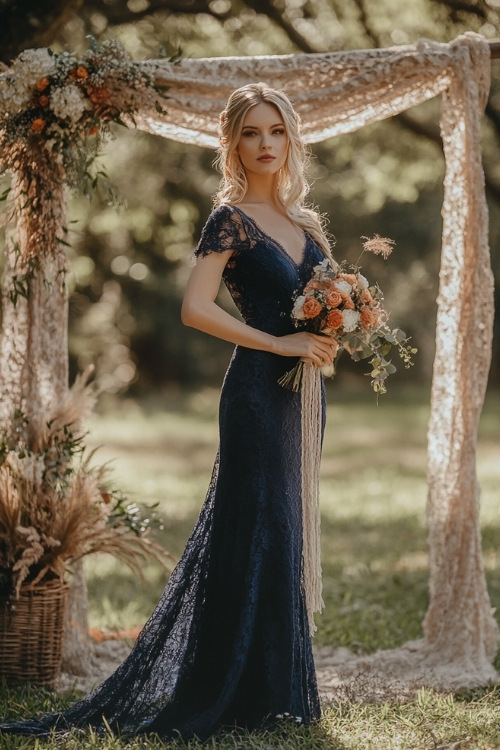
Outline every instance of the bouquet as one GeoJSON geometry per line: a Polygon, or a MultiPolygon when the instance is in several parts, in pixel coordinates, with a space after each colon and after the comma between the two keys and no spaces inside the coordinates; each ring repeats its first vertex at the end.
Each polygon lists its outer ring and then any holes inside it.
{"type": "MultiPolygon", "coordinates": [[[[391,328],[388,323],[388,314],[383,305],[383,293],[377,284],[371,285],[361,273],[359,262],[353,266],[343,262],[334,269],[330,260],[326,259],[315,267],[313,275],[300,295],[295,299],[292,314],[296,326],[319,334],[323,333],[332,336],[337,348],[335,363],[322,369],[323,374],[332,377],[335,373],[335,364],[342,351],[346,350],[354,361],[370,358],[370,371],[366,374],[371,377],[371,386],[376,394],[386,393],[386,378],[397,370],[388,356],[394,347],[407,368],[412,365],[411,355],[418,350],[410,346],[405,332],[398,328],[391,328]]],[[[294,391],[300,391],[305,361],[301,360],[278,380],[279,384],[294,391]]],[[[367,251],[382,255],[385,260],[392,251],[393,241],[376,235],[373,239],[364,238],[363,252],[367,251]]]]}

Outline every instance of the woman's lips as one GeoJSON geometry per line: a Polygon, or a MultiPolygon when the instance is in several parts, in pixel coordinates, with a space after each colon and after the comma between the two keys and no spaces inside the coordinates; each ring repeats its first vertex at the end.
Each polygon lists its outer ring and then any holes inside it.
{"type": "Polygon", "coordinates": [[[266,155],[258,158],[259,161],[264,162],[270,162],[275,160],[275,157],[274,157],[270,155],[266,155]]]}

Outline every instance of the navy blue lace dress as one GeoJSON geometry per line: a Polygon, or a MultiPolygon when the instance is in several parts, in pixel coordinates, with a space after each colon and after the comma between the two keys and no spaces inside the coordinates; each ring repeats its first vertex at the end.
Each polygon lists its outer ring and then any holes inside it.
{"type": "MultiPolygon", "coordinates": [[[[306,724],[319,717],[320,711],[302,579],[301,440],[301,397],[277,384],[278,378],[295,363],[293,359],[237,346],[225,377],[220,401],[220,445],[205,503],[183,554],[157,606],[124,663],[91,694],[63,712],[0,726],[1,732],[43,736],[51,731],[90,726],[103,731],[103,715],[114,730],[128,736],[152,731],[163,737],[205,738],[225,727],[260,727],[286,713],[306,724]]],[[[306,235],[302,261],[298,265],[280,245],[262,231],[255,222],[236,207],[221,206],[209,217],[196,252],[200,256],[229,249],[234,251],[224,271],[224,280],[244,320],[251,326],[280,336],[295,331],[290,316],[293,294],[302,289],[322,255],[310,237],[306,235]]]]}

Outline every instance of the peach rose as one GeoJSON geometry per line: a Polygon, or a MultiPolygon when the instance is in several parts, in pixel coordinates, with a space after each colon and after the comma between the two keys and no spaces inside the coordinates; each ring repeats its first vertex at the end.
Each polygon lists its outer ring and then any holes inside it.
{"type": "Polygon", "coordinates": [[[35,118],[31,124],[31,128],[32,132],[37,133],[39,133],[43,131],[46,125],[46,121],[44,119],[40,118],[35,118]]]}
{"type": "Polygon", "coordinates": [[[320,290],[324,290],[330,287],[329,286],[329,285],[323,282],[311,280],[307,284],[304,289],[304,291],[307,291],[315,289],[320,290]]]}
{"type": "Polygon", "coordinates": [[[368,290],[365,290],[361,296],[361,302],[365,304],[371,304],[375,301],[374,300],[371,294],[368,290]]]}
{"type": "Polygon", "coordinates": [[[341,274],[340,275],[342,279],[343,279],[353,286],[357,284],[358,280],[355,274],[351,274],[343,273],[341,274]]]}
{"type": "Polygon", "coordinates": [[[366,329],[370,329],[375,325],[376,321],[375,316],[369,307],[364,307],[361,311],[360,315],[360,319],[362,326],[366,329]]]}
{"type": "Polygon", "coordinates": [[[344,308],[345,309],[355,309],[355,305],[352,299],[349,295],[341,295],[344,308]]]}
{"type": "Polygon", "coordinates": [[[321,311],[321,305],[315,297],[310,296],[306,298],[303,307],[303,313],[305,318],[312,318],[317,316],[321,311]]]}
{"type": "Polygon", "coordinates": [[[88,77],[88,72],[86,68],[82,66],[78,66],[75,71],[75,76],[80,79],[84,79],[88,77]]]}
{"type": "Polygon", "coordinates": [[[42,92],[48,87],[50,83],[49,79],[48,79],[44,77],[44,78],[39,79],[36,83],[35,87],[38,92],[42,92]]]}
{"type": "Polygon", "coordinates": [[[41,95],[38,100],[39,105],[42,107],[47,107],[49,103],[49,97],[45,95],[41,95]]]}
{"type": "Polygon", "coordinates": [[[336,290],[330,290],[326,295],[325,299],[327,307],[333,308],[337,308],[342,302],[342,295],[336,290]]]}
{"type": "Polygon", "coordinates": [[[333,330],[337,330],[341,327],[343,323],[343,319],[342,312],[337,309],[332,309],[328,315],[326,322],[328,327],[333,330]]]}

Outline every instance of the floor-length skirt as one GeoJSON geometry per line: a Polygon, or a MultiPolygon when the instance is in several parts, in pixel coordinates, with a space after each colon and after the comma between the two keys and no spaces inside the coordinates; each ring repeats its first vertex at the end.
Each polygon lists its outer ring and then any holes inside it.
{"type": "Polygon", "coordinates": [[[320,711],[302,579],[301,432],[301,396],[276,385],[289,361],[273,354],[237,347],[224,381],[220,406],[220,444],[207,496],[191,536],[159,602],[124,663],[91,694],[63,712],[1,726],[1,731],[42,736],[51,731],[90,726],[104,732],[103,716],[112,729],[126,735],[153,731],[163,737],[206,737],[225,727],[259,727],[285,714],[305,723],[318,718],[320,711]]]}

